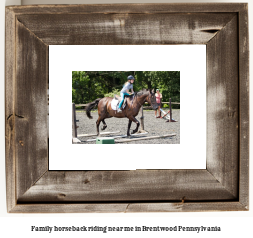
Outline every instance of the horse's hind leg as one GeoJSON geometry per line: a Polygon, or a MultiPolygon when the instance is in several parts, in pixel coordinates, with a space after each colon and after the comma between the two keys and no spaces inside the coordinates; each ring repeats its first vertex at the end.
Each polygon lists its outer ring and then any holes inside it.
{"type": "Polygon", "coordinates": [[[99,117],[96,122],[97,131],[97,135],[99,135],[99,127],[101,120],[101,118],[99,117]]]}
{"type": "Polygon", "coordinates": [[[104,119],[102,120],[103,126],[101,129],[101,130],[105,130],[107,127],[106,123],[105,123],[104,119]]]}

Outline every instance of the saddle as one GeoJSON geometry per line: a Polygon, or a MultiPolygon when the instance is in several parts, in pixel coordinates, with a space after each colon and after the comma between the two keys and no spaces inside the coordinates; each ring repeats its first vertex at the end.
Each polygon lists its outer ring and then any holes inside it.
{"type": "MultiPolygon", "coordinates": [[[[120,102],[121,101],[121,97],[117,95],[114,95],[114,97],[111,103],[111,106],[113,110],[117,110],[120,102]]],[[[124,100],[122,105],[122,109],[124,109],[127,104],[127,98],[133,96],[131,95],[125,95],[124,100]]]]}

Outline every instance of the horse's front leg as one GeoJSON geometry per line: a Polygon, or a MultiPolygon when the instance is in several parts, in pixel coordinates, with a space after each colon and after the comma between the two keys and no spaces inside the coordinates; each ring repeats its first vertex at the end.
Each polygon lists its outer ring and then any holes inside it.
{"type": "Polygon", "coordinates": [[[127,136],[130,136],[130,129],[132,122],[129,118],[129,120],[127,132],[127,136]]]}
{"type": "Polygon", "coordinates": [[[134,117],[136,125],[136,129],[134,130],[133,130],[132,134],[135,134],[137,132],[140,125],[139,121],[135,118],[134,117]]]}
{"type": "Polygon", "coordinates": [[[130,120],[136,123],[136,127],[135,130],[132,131],[132,134],[135,134],[138,130],[140,123],[139,122],[135,117],[131,116],[130,118],[129,116],[129,120],[130,120]]]}

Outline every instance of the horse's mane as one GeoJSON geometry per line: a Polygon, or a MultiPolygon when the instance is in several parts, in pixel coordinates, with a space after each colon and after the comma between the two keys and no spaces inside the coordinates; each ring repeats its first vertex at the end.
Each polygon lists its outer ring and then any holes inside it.
{"type": "Polygon", "coordinates": [[[138,96],[142,96],[140,95],[147,94],[149,91],[147,89],[144,89],[139,91],[135,94],[138,96]]]}

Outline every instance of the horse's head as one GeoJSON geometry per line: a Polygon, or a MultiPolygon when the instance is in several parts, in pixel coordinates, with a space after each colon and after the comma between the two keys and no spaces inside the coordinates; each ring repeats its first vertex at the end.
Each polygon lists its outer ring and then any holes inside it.
{"type": "Polygon", "coordinates": [[[154,88],[153,90],[149,89],[148,91],[148,95],[146,99],[147,102],[152,106],[153,110],[156,110],[158,108],[158,104],[157,104],[155,95],[154,88]]]}

